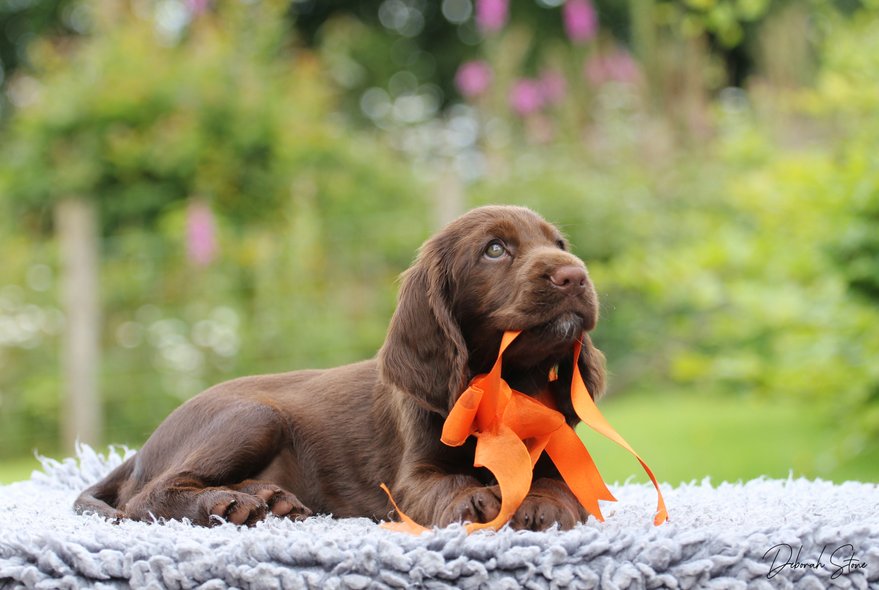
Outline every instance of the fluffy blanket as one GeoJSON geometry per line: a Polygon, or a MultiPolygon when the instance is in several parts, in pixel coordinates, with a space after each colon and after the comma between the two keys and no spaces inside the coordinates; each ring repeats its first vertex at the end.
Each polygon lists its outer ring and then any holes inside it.
{"type": "Polygon", "coordinates": [[[112,451],[104,457],[83,446],[77,460],[43,460],[43,469],[27,481],[0,487],[0,588],[117,588],[512,588],[879,588],[879,490],[875,484],[849,482],[838,486],[824,481],[762,479],[714,487],[707,481],[664,488],[671,521],[657,528],[650,523],[656,496],[651,486],[630,483],[611,487],[620,502],[605,507],[606,523],[591,521],[570,531],[520,532],[506,529],[467,536],[459,525],[415,537],[387,531],[368,520],[315,517],[299,523],[273,518],[248,529],[228,524],[208,529],[181,522],[113,524],[96,517],[75,516],[70,507],[78,492],[120,463],[127,452],[112,451]]]}

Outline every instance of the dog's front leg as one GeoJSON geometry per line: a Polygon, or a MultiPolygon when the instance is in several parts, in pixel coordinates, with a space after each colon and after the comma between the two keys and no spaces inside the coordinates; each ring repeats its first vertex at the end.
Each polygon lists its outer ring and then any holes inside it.
{"type": "Polygon", "coordinates": [[[395,496],[399,495],[400,509],[408,516],[417,522],[426,526],[438,526],[443,527],[453,523],[464,522],[478,523],[491,521],[498,515],[500,508],[500,494],[498,486],[487,486],[472,475],[442,473],[434,467],[420,467],[412,470],[401,478],[394,492],[395,496]]]}

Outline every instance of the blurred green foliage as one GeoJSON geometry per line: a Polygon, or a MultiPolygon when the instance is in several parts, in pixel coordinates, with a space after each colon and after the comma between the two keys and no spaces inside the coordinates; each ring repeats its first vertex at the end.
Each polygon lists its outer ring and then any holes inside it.
{"type": "Polygon", "coordinates": [[[103,16],[94,36],[71,52],[66,46],[54,47],[50,40],[32,47],[37,77],[32,94],[14,118],[3,158],[15,173],[8,175],[7,190],[15,195],[16,214],[70,195],[98,199],[108,231],[124,223],[150,223],[169,203],[198,195],[211,201],[221,212],[244,222],[277,209],[290,194],[290,170],[305,165],[320,166],[322,157],[337,159],[337,150],[321,148],[332,142],[330,127],[310,120],[322,111],[329,96],[308,56],[292,56],[286,47],[283,23],[279,20],[282,3],[266,2],[247,7],[234,6],[214,19],[204,18],[187,32],[188,38],[179,42],[161,38],[151,22],[124,14],[103,16]]]}
{"type": "Polygon", "coordinates": [[[32,101],[21,106],[7,128],[2,148],[2,190],[6,212],[2,237],[5,263],[0,275],[0,318],[0,434],[4,455],[56,445],[60,409],[56,336],[63,327],[56,301],[57,269],[55,246],[42,232],[50,226],[53,201],[72,194],[98,200],[103,220],[104,361],[102,386],[109,416],[108,440],[138,444],[173,407],[208,385],[236,374],[332,364],[373,355],[393,308],[396,274],[410,262],[428,226],[423,189],[402,163],[374,139],[350,134],[332,118],[334,97],[311,53],[294,50],[278,16],[284,3],[234,4],[195,23],[180,40],[163,37],[150,21],[125,13],[109,15],[99,32],[73,49],[45,43],[36,48],[32,101]],[[209,204],[216,214],[219,257],[205,268],[186,259],[186,208],[193,198],[209,204]],[[36,288],[27,282],[39,268],[36,288]]]}

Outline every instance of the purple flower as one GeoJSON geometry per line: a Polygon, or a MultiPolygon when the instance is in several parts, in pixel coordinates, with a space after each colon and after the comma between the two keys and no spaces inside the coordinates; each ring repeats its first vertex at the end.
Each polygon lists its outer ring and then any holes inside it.
{"type": "Polygon", "coordinates": [[[216,229],[214,215],[209,205],[197,199],[188,206],[186,214],[186,236],[187,256],[190,262],[198,266],[206,266],[214,260],[218,249],[216,238],[216,229]]]}
{"type": "Polygon", "coordinates": [[[463,97],[468,98],[475,98],[485,93],[488,89],[491,83],[493,75],[491,67],[487,62],[480,60],[475,60],[464,63],[459,67],[455,76],[455,83],[457,88],[463,97]]]}
{"type": "Polygon", "coordinates": [[[569,38],[575,43],[584,43],[595,37],[598,29],[598,19],[596,11],[590,0],[567,0],[562,8],[562,13],[565,30],[569,38]]]}
{"type": "Polygon", "coordinates": [[[610,52],[593,54],[586,62],[584,72],[587,79],[592,85],[597,86],[609,82],[617,82],[627,84],[637,83],[641,78],[640,68],[629,52],[621,48],[617,48],[610,52]]]}
{"type": "Polygon", "coordinates": [[[546,104],[553,105],[561,103],[565,98],[567,91],[567,82],[564,76],[557,71],[546,71],[541,76],[540,80],[542,96],[546,104]]]}
{"type": "Polygon", "coordinates": [[[525,117],[534,113],[540,110],[544,103],[544,98],[539,81],[531,79],[519,79],[513,86],[509,95],[509,103],[514,112],[520,116],[525,117]]]}
{"type": "Polygon", "coordinates": [[[476,21],[479,28],[482,32],[487,33],[497,32],[503,28],[508,18],[509,6],[509,0],[476,0],[476,21]]]}

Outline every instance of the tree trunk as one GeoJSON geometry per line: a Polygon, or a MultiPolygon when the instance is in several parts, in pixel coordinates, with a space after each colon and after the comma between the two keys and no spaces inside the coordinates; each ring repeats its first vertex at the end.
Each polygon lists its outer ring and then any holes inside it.
{"type": "Polygon", "coordinates": [[[68,451],[73,450],[76,440],[96,446],[101,439],[102,415],[99,397],[100,327],[99,294],[99,243],[97,206],[85,198],[68,198],[57,203],[55,211],[55,224],[59,241],[61,264],[61,300],[66,322],[61,351],[64,399],[62,405],[62,425],[63,443],[68,451]]]}

